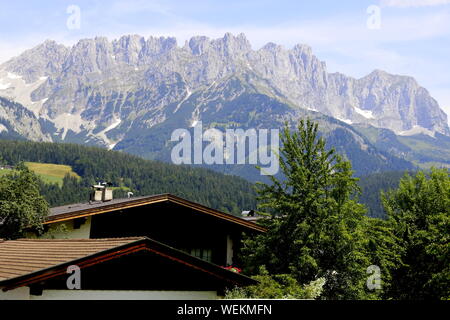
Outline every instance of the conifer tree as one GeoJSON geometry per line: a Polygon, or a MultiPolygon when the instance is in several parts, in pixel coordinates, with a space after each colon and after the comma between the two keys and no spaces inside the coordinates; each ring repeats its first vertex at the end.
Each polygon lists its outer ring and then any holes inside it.
{"type": "Polygon", "coordinates": [[[324,138],[318,136],[318,125],[310,120],[300,120],[297,131],[291,132],[286,123],[281,139],[280,167],[285,177],[282,181],[272,175],[270,184],[259,184],[258,189],[259,209],[271,214],[271,219],[264,222],[269,229],[268,233],[246,241],[243,253],[246,258],[246,267],[249,272],[255,272],[258,265],[265,265],[271,274],[291,274],[303,285],[321,277],[326,279],[323,297],[332,299],[347,298],[354,299],[362,297],[366,294],[365,286],[366,268],[370,265],[362,247],[360,226],[365,212],[364,207],[355,201],[358,187],[349,162],[342,159],[333,149],[327,151],[324,138]]]}

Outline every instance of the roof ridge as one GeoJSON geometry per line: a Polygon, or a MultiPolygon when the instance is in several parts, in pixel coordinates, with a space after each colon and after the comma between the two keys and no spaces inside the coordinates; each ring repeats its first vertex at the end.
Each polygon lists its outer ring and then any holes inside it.
{"type": "Polygon", "coordinates": [[[162,196],[174,196],[170,193],[161,193],[157,194],[152,194],[146,195],[134,196],[130,198],[125,197],[123,198],[114,198],[113,200],[107,201],[100,201],[92,202],[92,203],[88,201],[84,202],[80,202],[67,204],[53,207],[48,208],[53,209],[60,208],[77,206],[82,205],[90,205],[94,206],[96,205],[103,204],[107,205],[107,204],[116,202],[117,201],[125,201],[123,202],[129,201],[138,200],[146,198],[162,196]]]}
{"type": "Polygon", "coordinates": [[[63,239],[41,239],[23,238],[12,240],[6,240],[0,239],[0,244],[1,242],[12,241],[35,242],[83,242],[81,241],[88,242],[98,242],[106,241],[127,240],[139,240],[147,238],[144,236],[137,236],[135,237],[127,237],[105,238],[93,238],[63,239]]]}
{"type": "Polygon", "coordinates": [[[44,224],[50,224],[67,220],[71,220],[76,218],[87,217],[108,212],[116,211],[141,206],[153,204],[159,202],[167,201],[214,216],[217,218],[223,219],[260,232],[265,232],[267,229],[257,224],[243,219],[232,214],[223,212],[217,209],[211,208],[199,203],[185,199],[169,193],[147,196],[136,198],[124,199],[124,201],[115,202],[113,200],[96,205],[77,208],[74,210],[60,210],[67,207],[50,208],[51,212],[53,210],[47,218],[44,224]],[[58,212],[53,211],[58,208],[58,212]]]}

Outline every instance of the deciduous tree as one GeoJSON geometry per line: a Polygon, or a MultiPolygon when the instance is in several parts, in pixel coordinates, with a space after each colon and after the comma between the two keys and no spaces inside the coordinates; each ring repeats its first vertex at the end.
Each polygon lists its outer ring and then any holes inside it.
{"type": "Polygon", "coordinates": [[[437,169],[433,168],[429,174],[418,172],[414,176],[408,175],[401,179],[399,188],[382,195],[383,203],[395,235],[399,240],[399,245],[405,249],[402,255],[403,266],[393,271],[392,278],[392,287],[389,293],[391,297],[401,299],[450,299],[450,179],[448,169],[437,169]]]}
{"type": "Polygon", "coordinates": [[[39,193],[38,179],[24,164],[18,166],[15,170],[1,177],[0,178],[0,238],[9,239],[16,239],[24,236],[25,231],[33,229],[39,232],[43,229],[42,224],[48,212],[48,205],[44,198],[39,193]]]}

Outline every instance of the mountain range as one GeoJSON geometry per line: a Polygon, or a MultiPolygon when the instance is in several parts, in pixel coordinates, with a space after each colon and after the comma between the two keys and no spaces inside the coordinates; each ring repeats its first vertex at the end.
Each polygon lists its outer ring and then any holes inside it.
{"type": "MultiPolygon", "coordinates": [[[[379,70],[357,79],[338,73],[328,73],[325,63],[316,58],[309,46],[299,44],[288,50],[271,42],[255,51],[242,33],[236,36],[228,33],[222,38],[212,39],[201,36],[194,37],[180,46],[174,38],[127,35],[112,41],[102,37],[81,40],[73,46],[65,46],[49,40],[0,65],[0,138],[20,138],[38,141],[69,142],[99,146],[128,152],[152,159],[170,161],[170,135],[176,128],[188,128],[201,120],[205,128],[280,128],[286,121],[293,125],[298,119],[308,117],[319,122],[321,131],[329,143],[348,157],[359,175],[380,171],[412,169],[417,166],[426,167],[431,165],[450,166],[450,132],[446,115],[434,98],[411,77],[395,75],[379,70]]],[[[215,166],[216,170],[237,174],[254,180],[253,172],[245,166],[215,166]]]]}

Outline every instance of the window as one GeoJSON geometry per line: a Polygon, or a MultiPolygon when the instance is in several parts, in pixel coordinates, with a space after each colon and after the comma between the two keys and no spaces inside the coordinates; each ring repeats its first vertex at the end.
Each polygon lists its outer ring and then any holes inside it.
{"type": "Polygon", "coordinates": [[[193,248],[195,249],[191,249],[190,254],[198,258],[202,259],[211,263],[212,251],[211,249],[193,248]]]}
{"type": "Polygon", "coordinates": [[[198,248],[194,249],[191,250],[191,255],[192,255],[198,258],[202,258],[202,250],[198,248]]]}
{"type": "Polygon", "coordinates": [[[207,261],[210,262],[211,262],[212,250],[210,249],[203,249],[202,254],[202,259],[207,261]]]}

